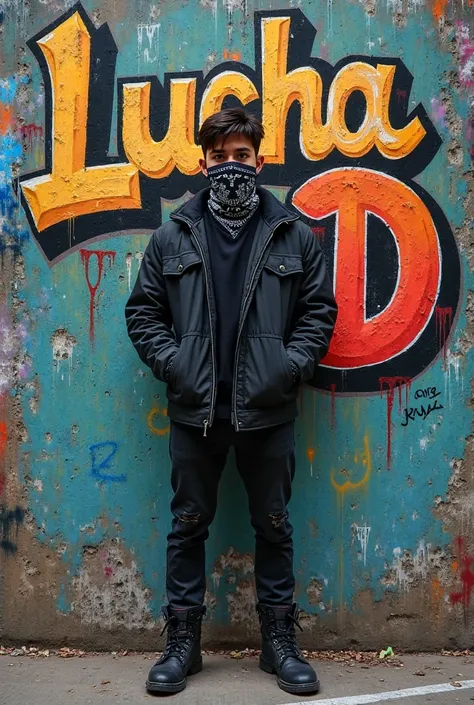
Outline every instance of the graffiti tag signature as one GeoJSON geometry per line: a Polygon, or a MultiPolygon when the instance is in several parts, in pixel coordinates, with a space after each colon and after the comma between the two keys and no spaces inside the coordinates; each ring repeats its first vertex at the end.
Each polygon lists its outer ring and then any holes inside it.
{"type": "Polygon", "coordinates": [[[423,404],[419,407],[408,407],[404,409],[404,419],[401,424],[404,427],[408,425],[410,421],[415,421],[416,418],[420,418],[424,420],[433,412],[444,408],[437,398],[441,394],[436,387],[427,387],[429,388],[416,390],[415,395],[415,399],[419,399],[422,398],[430,400],[427,406],[423,404]]]}

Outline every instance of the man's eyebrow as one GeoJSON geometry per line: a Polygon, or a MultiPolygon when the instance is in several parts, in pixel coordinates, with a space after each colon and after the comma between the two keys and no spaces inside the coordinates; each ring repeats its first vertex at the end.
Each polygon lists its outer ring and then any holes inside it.
{"type": "Polygon", "coordinates": [[[217,153],[223,153],[224,151],[224,149],[220,148],[213,148],[211,151],[212,154],[217,153]]]}

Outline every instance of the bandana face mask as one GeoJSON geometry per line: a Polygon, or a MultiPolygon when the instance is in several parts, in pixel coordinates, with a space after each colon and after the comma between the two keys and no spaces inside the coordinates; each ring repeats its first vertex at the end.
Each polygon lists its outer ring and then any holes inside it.
{"type": "Polygon", "coordinates": [[[210,184],[210,196],[208,204],[212,214],[226,229],[235,238],[243,227],[250,219],[258,207],[259,203],[259,197],[256,192],[256,168],[248,165],[234,162],[229,162],[208,168],[208,176],[210,184]]]}

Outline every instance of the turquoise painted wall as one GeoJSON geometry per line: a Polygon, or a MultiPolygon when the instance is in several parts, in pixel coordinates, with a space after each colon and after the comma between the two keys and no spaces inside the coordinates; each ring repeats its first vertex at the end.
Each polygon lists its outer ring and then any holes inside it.
{"type": "MultiPolygon", "coordinates": [[[[323,371],[319,388],[303,388],[297,430],[297,471],[291,508],[296,540],[297,593],[310,632],[320,645],[378,644],[380,634],[415,648],[468,643],[473,577],[468,557],[472,554],[472,478],[468,440],[472,427],[470,329],[472,190],[472,132],[470,108],[474,94],[474,34],[471,9],[442,2],[431,3],[327,2],[275,3],[232,0],[149,3],[105,2],[100,5],[84,0],[83,12],[96,27],[106,22],[117,47],[115,78],[157,77],[163,83],[166,73],[210,71],[231,60],[236,71],[255,68],[255,13],[276,10],[293,18],[292,32],[298,31],[296,8],[317,31],[311,54],[334,66],[353,57],[373,64],[401,60],[413,79],[412,87],[394,87],[389,103],[391,120],[398,129],[423,105],[436,147],[424,147],[396,163],[372,153],[351,158],[333,156],[300,165],[298,153],[298,110],[289,113],[285,165],[265,167],[261,179],[283,200],[311,177],[342,166],[368,168],[393,175],[424,194],[440,238],[443,227],[448,250],[430,256],[443,259],[439,289],[447,299],[431,301],[430,341],[411,358],[396,355],[356,378],[340,369],[335,384],[323,371]],[[387,621],[389,615],[413,614],[412,627],[402,620],[387,621]],[[456,262],[460,262],[461,281],[458,301],[456,262]]],[[[125,648],[138,626],[150,630],[164,600],[165,541],[170,521],[169,463],[165,387],[141,364],[126,335],[123,309],[151,232],[188,193],[204,185],[197,177],[172,175],[140,186],[147,218],[114,212],[115,221],[100,221],[101,208],[37,232],[27,200],[20,201],[29,174],[47,168],[48,143],[55,134],[48,112],[47,74],[26,42],[75,9],[60,1],[31,7],[16,1],[3,5],[2,79],[0,83],[0,270],[0,510],[3,629],[5,637],[60,640],[64,635],[102,645],[118,628],[125,648]],[[25,603],[24,613],[11,610],[18,589],[25,603]],[[34,603],[48,605],[44,616],[30,619],[34,603]],[[91,256],[80,250],[112,253],[91,256]]],[[[253,545],[244,492],[231,462],[220,490],[220,506],[207,548],[210,636],[242,639],[253,599],[250,561],[253,545]]],[[[381,309],[390,305],[387,286],[397,293],[396,247],[386,226],[368,239],[366,296],[381,309]]],[[[88,118],[88,160],[104,163],[94,146],[100,109],[91,101],[88,118]]],[[[109,155],[120,154],[118,88],[114,82],[109,155]]],[[[326,226],[328,262],[334,257],[335,224],[326,219],[313,225],[326,226]]],[[[304,54],[290,68],[309,65],[304,54]]],[[[356,120],[362,109],[355,104],[350,108],[356,120]]],[[[388,217],[391,203],[381,204],[388,217]]]]}

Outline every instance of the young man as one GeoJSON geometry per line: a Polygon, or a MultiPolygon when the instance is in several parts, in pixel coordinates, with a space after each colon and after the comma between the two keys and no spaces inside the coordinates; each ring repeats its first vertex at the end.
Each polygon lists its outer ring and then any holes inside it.
{"type": "Polygon", "coordinates": [[[240,109],[223,109],[205,120],[198,134],[204,155],[199,164],[210,185],[172,214],[171,220],[154,231],[144,255],[138,277],[126,306],[126,329],[141,359],[167,387],[173,498],[171,505],[173,520],[167,548],[167,605],[163,610],[169,635],[164,653],[148,674],[148,691],[175,693],[185,688],[186,676],[202,670],[200,639],[205,589],[205,541],[216,510],[218,485],[230,447],[234,445],[238,469],[248,493],[251,522],[256,534],[255,574],[262,639],[261,669],[277,675],[280,688],[294,694],[316,692],[320,686],[315,672],[298,650],[294,626],[299,625],[297,604],[293,602],[294,587],[292,530],[287,510],[295,468],[294,425],[298,385],[311,379],[317,365],[327,351],[338,312],[320,246],[310,228],[255,181],[265,161],[258,153],[264,131],[258,118],[240,109]]]}

